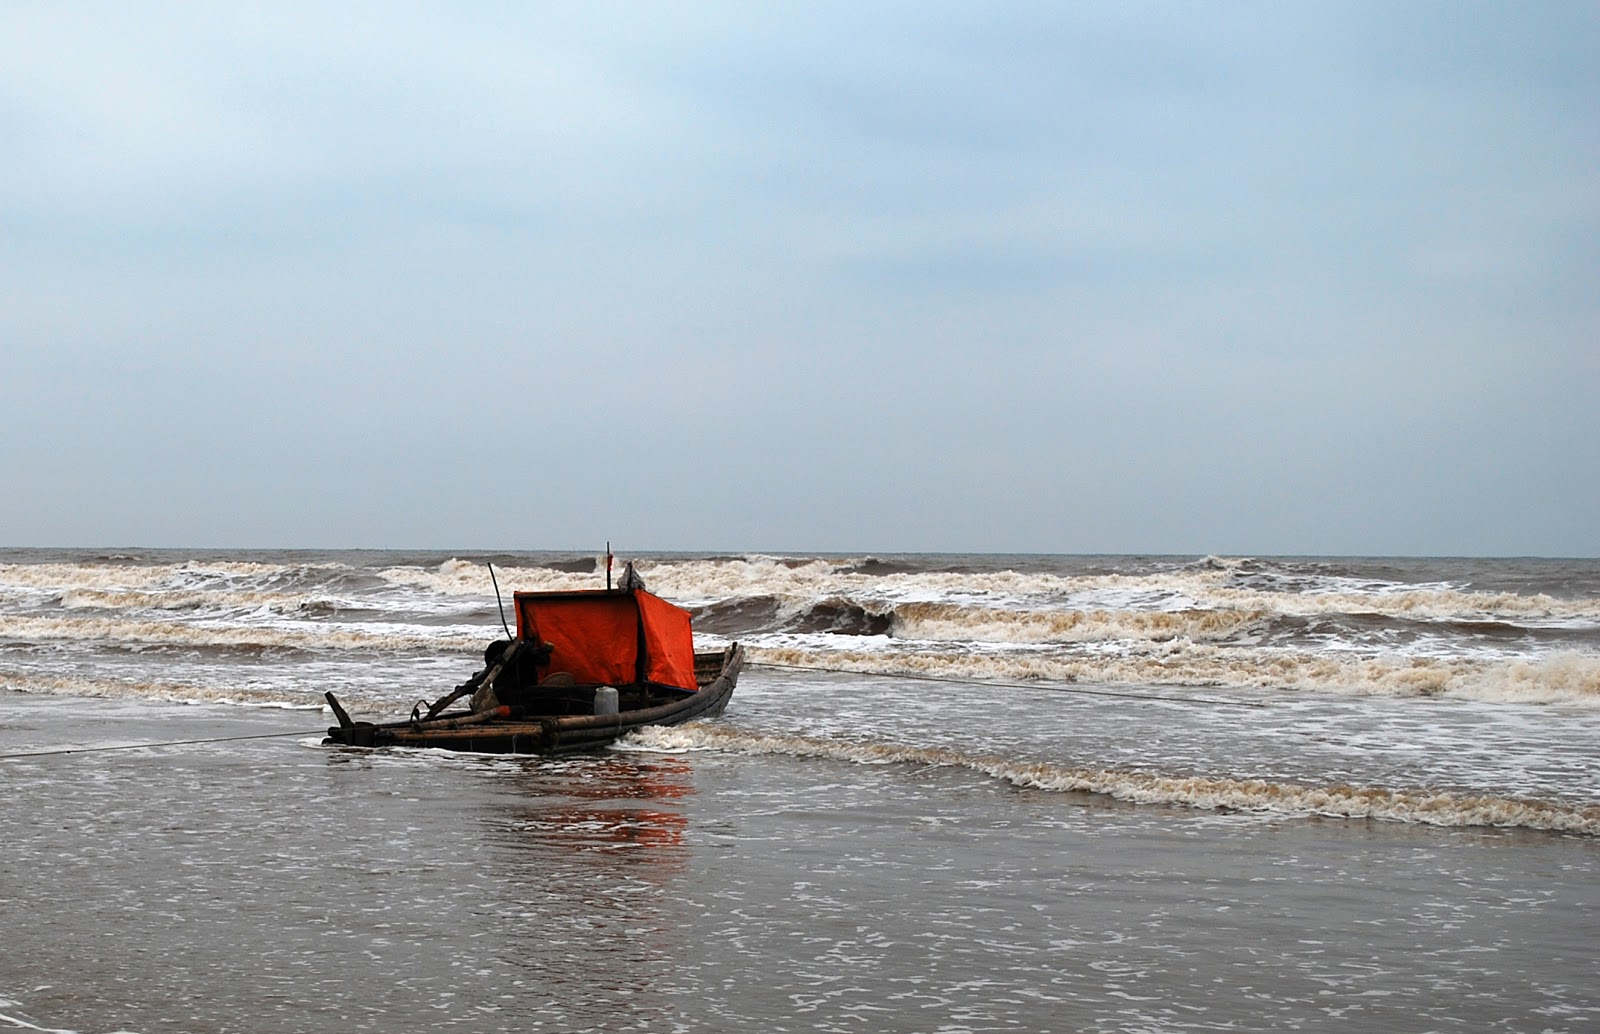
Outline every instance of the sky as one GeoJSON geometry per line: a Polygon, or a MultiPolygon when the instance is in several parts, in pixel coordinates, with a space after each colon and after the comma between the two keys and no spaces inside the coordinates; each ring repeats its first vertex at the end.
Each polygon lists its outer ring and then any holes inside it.
{"type": "Polygon", "coordinates": [[[0,10],[0,545],[495,549],[807,551],[1600,556],[1600,7],[1584,3],[705,3],[59,4],[19,1],[0,10]]]}

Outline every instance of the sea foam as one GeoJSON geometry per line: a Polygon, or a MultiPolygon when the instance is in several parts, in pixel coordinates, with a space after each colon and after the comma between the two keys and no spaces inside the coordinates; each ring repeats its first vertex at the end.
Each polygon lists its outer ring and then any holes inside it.
{"type": "Polygon", "coordinates": [[[902,764],[963,768],[1028,788],[1054,792],[1092,793],[1134,803],[1305,816],[1387,820],[1459,827],[1516,827],[1593,836],[1600,835],[1600,805],[1580,805],[1485,795],[1333,785],[1310,786],[1253,779],[1169,775],[1090,768],[971,755],[958,750],[785,735],[763,735],[721,725],[693,724],[674,727],[648,727],[630,736],[635,745],[666,751],[711,748],[745,753],[828,759],[863,764],[902,764]]]}

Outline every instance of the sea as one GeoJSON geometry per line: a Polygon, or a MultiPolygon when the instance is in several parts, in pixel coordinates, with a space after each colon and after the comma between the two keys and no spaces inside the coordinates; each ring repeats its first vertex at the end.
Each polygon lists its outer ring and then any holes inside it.
{"type": "Polygon", "coordinates": [[[604,551],[457,552],[0,549],[0,1031],[155,1032],[965,1032],[1396,1031],[1597,1032],[1600,1017],[1600,560],[1167,556],[625,554],[655,592],[691,610],[702,649],[742,642],[750,660],[726,714],[698,725],[646,730],[595,754],[549,759],[323,745],[331,690],[357,718],[398,718],[476,671],[514,590],[601,587],[604,551]]]}

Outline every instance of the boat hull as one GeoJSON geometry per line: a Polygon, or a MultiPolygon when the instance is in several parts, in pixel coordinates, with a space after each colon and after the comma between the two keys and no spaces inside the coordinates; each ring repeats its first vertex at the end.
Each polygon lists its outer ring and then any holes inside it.
{"type": "Polygon", "coordinates": [[[444,715],[431,719],[414,719],[379,724],[349,720],[336,700],[328,696],[341,725],[329,728],[324,744],[370,747],[415,747],[483,753],[553,755],[600,749],[634,730],[653,725],[673,725],[720,715],[732,697],[744,660],[744,651],[737,643],[721,653],[696,655],[697,669],[706,670],[709,678],[696,692],[668,691],[665,695],[659,687],[620,686],[622,698],[634,704],[611,714],[537,713],[537,708],[502,706],[488,712],[444,715]]]}

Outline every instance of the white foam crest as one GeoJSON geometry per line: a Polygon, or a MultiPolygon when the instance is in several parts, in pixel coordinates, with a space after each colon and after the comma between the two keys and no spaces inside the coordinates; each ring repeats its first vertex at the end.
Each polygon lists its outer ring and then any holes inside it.
{"type": "Polygon", "coordinates": [[[350,571],[340,564],[310,564],[288,565],[245,562],[193,560],[180,564],[129,566],[99,563],[0,565],[0,599],[31,601],[34,605],[54,599],[66,610],[99,610],[134,609],[171,611],[234,610],[264,607],[291,610],[304,603],[329,600],[325,593],[317,593],[308,572],[350,571]]]}
{"type": "Polygon", "coordinates": [[[1140,575],[1063,576],[1014,570],[980,573],[927,571],[878,574],[854,571],[849,563],[818,559],[803,561],[764,557],[738,559],[638,561],[638,568],[653,592],[677,600],[701,602],[760,596],[794,596],[805,598],[840,596],[857,601],[935,601],[968,598],[990,601],[1050,599],[1093,590],[1166,600],[1174,593],[1218,583],[1225,575],[1221,572],[1179,571],[1140,575]]]}
{"type": "Polygon", "coordinates": [[[1163,641],[1175,639],[1216,640],[1227,638],[1272,616],[1268,611],[1226,610],[1197,610],[1119,611],[1066,609],[1028,610],[989,608],[940,603],[914,603],[893,608],[893,625],[895,638],[940,641],[973,641],[1027,644],[1082,642],[1128,639],[1163,641]]]}
{"type": "MultiPolygon", "coordinates": [[[[1310,580],[1311,587],[1287,591],[1232,585],[1241,562],[1214,557],[1201,564],[1134,574],[1059,575],[1028,571],[863,573],[854,568],[855,561],[755,556],[698,560],[640,558],[636,563],[654,592],[678,601],[701,603],[756,596],[791,596],[800,601],[836,596],[864,604],[969,601],[989,605],[1015,603],[1035,607],[1068,603],[1083,609],[1264,611],[1304,617],[1332,613],[1374,613],[1418,619],[1512,620],[1600,624],[1600,599],[1560,599],[1541,594],[1474,592],[1439,583],[1413,585],[1321,576],[1310,580]]],[[[78,563],[0,564],[0,591],[67,592],[76,590],[172,592],[204,586],[241,592],[312,571],[355,571],[341,563],[286,564],[198,559],[176,564],[130,565],[95,562],[78,563]]],[[[451,558],[435,567],[391,567],[375,574],[391,584],[449,596],[493,596],[494,588],[484,563],[451,558]]],[[[570,573],[539,566],[497,568],[502,591],[596,588],[599,562],[594,572],[570,573]]]]}
{"type": "Polygon", "coordinates": [[[78,563],[0,564],[0,584],[53,589],[71,588],[137,589],[193,583],[199,580],[265,581],[308,571],[349,570],[336,562],[286,565],[245,561],[191,560],[177,564],[134,565],[90,562],[78,563]]]}
{"type": "MultiPolygon", "coordinates": [[[[681,603],[699,604],[759,596],[789,596],[800,602],[834,592],[850,584],[849,576],[839,574],[838,565],[828,560],[786,561],[781,558],[758,555],[744,558],[690,561],[654,561],[643,559],[635,561],[636,567],[652,592],[681,603]]],[[[866,584],[872,579],[856,579],[866,584]]]]}
{"type": "Polygon", "coordinates": [[[1379,592],[1334,591],[1303,593],[1287,593],[1217,586],[1198,595],[1200,605],[1233,610],[1264,610],[1291,616],[1306,617],[1333,614],[1373,614],[1423,621],[1504,621],[1523,624],[1588,625],[1600,623],[1600,600],[1562,600],[1543,594],[1490,593],[1444,588],[1392,588],[1379,592]]]}
{"type": "Polygon", "coordinates": [[[602,588],[592,573],[568,573],[541,567],[504,567],[497,565],[492,579],[486,564],[480,562],[451,559],[434,568],[410,567],[393,567],[377,572],[377,576],[394,585],[420,589],[447,596],[495,596],[495,579],[508,606],[513,591],[541,591],[602,588]]]}
{"type": "Polygon", "coordinates": [[[1490,660],[1454,657],[1366,656],[1326,652],[1312,653],[1281,649],[1233,649],[1183,641],[1152,645],[1148,651],[1065,653],[1013,648],[955,651],[897,648],[901,645],[880,639],[877,649],[829,649],[793,636],[745,642],[751,662],[855,671],[867,674],[907,674],[959,679],[1031,680],[1102,685],[1217,687],[1406,697],[1441,696],[1490,702],[1600,704],[1600,657],[1568,651],[1535,658],[1490,660]]]}
{"type": "Polygon", "coordinates": [[[282,613],[290,613],[311,609],[322,611],[361,608],[362,604],[324,594],[306,592],[289,594],[271,591],[236,591],[205,589],[125,589],[119,590],[75,588],[60,594],[60,606],[69,611],[91,610],[124,611],[152,610],[161,611],[201,611],[226,612],[265,608],[282,613]]]}
{"type": "Polygon", "coordinates": [[[1600,836],[1600,805],[1582,805],[1484,795],[1353,787],[1345,785],[1319,787],[1257,780],[1131,772],[976,756],[950,749],[784,735],[765,735],[718,725],[693,723],[675,727],[649,727],[631,735],[634,744],[664,751],[713,748],[745,753],[818,758],[876,765],[902,763],[927,766],[964,768],[1024,787],[1056,792],[1088,792],[1134,803],[1307,816],[1389,820],[1452,827],[1513,827],[1600,836]]]}
{"type": "Polygon", "coordinates": [[[178,568],[172,565],[136,566],[108,564],[69,564],[44,563],[40,564],[0,564],[0,588],[14,587],[53,592],[69,588],[98,588],[112,590],[150,588],[171,584],[178,568]]]}
{"type": "Polygon", "coordinates": [[[79,617],[0,617],[0,638],[24,641],[81,641],[158,646],[219,647],[254,649],[287,648],[310,650],[442,650],[466,652],[480,651],[488,635],[481,629],[441,628],[424,631],[417,626],[373,623],[349,624],[321,623],[287,626],[143,620],[120,620],[79,617]]]}
{"type": "Polygon", "coordinates": [[[845,598],[861,605],[970,602],[981,606],[1020,606],[1033,609],[1066,605],[1091,610],[1244,612],[1308,617],[1340,613],[1377,614],[1419,620],[1494,620],[1562,625],[1600,625],[1600,599],[1560,599],[1545,595],[1471,591],[1440,583],[1413,585],[1319,576],[1306,588],[1285,591],[1233,585],[1235,569],[1222,562],[1134,574],[1058,575],[1025,571],[860,573],[846,563],[820,559],[805,561],[754,557],[734,559],[638,561],[651,590],[674,600],[696,604],[762,596],[792,599],[797,607],[829,597],[845,598]]]}

